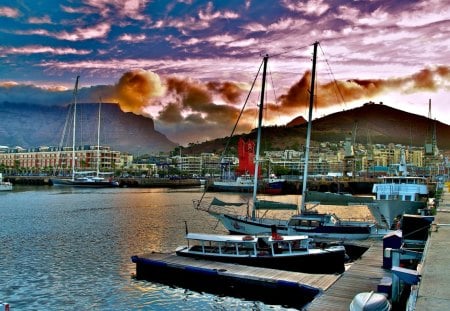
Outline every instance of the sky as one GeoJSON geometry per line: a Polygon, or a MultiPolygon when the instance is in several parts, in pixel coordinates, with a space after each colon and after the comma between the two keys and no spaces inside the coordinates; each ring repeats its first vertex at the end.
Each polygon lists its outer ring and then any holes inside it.
{"type": "Polygon", "coordinates": [[[265,97],[264,125],[283,125],[299,116],[307,117],[311,75],[313,43],[319,41],[313,119],[335,112],[359,107],[368,102],[380,103],[450,124],[450,0],[328,0],[279,0],[238,0],[216,1],[169,0],[0,0],[0,101],[18,104],[29,103],[39,105],[68,105],[72,100],[76,77],[80,76],[78,102],[106,102],[118,104],[122,110],[152,118],[156,129],[174,142],[185,145],[231,135],[235,123],[239,132],[247,132],[257,126],[256,119],[261,90],[261,65],[264,54],[269,56],[265,97]]]}

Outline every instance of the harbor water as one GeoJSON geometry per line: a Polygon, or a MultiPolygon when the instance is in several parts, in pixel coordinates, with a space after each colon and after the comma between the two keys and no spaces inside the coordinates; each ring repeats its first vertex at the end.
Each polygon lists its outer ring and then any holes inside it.
{"type": "MultiPolygon", "coordinates": [[[[209,294],[146,281],[137,280],[131,277],[136,265],[130,261],[130,256],[150,252],[173,252],[179,245],[184,245],[185,220],[191,232],[226,233],[221,225],[205,212],[194,210],[192,201],[201,197],[203,189],[199,188],[171,190],[167,189],[138,189],[134,188],[106,189],[85,189],[39,186],[16,186],[13,192],[0,192],[0,302],[9,303],[11,310],[244,310],[284,310],[283,306],[265,304],[261,302],[209,294]]],[[[236,200],[241,199],[240,194],[218,194],[236,200]]]]}

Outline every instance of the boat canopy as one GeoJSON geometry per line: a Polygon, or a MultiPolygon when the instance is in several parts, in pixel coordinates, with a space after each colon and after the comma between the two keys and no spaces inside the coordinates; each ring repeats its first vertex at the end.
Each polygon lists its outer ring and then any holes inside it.
{"type": "Polygon", "coordinates": [[[249,203],[245,202],[226,202],[216,198],[215,196],[209,205],[223,206],[221,207],[228,206],[239,206],[246,205],[249,203]]]}
{"type": "Polygon", "coordinates": [[[203,241],[218,242],[230,242],[234,243],[239,242],[254,242],[256,241],[256,237],[250,235],[248,236],[244,236],[246,237],[244,240],[243,236],[239,235],[219,235],[215,234],[197,233],[189,233],[186,235],[186,239],[191,240],[203,241]]]}
{"type": "Polygon", "coordinates": [[[298,207],[297,204],[279,202],[273,201],[262,200],[258,200],[254,202],[254,208],[257,210],[297,210],[298,207]]]}
{"type": "Polygon", "coordinates": [[[216,242],[239,243],[255,243],[258,238],[266,238],[268,242],[296,241],[303,240],[309,240],[309,237],[306,235],[284,235],[280,238],[275,238],[270,235],[265,236],[243,235],[222,235],[202,233],[189,233],[186,235],[186,239],[191,240],[203,241],[216,242]]]}

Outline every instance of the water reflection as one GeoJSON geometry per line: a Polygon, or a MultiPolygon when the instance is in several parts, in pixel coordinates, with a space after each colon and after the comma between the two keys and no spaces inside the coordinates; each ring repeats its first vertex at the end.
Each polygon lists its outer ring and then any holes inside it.
{"type": "MultiPolygon", "coordinates": [[[[194,210],[192,200],[200,198],[202,189],[198,188],[186,190],[150,189],[76,189],[40,186],[36,187],[18,187],[11,193],[1,196],[0,211],[1,224],[0,229],[0,278],[2,282],[0,289],[0,300],[8,302],[13,310],[105,310],[118,309],[129,310],[136,309],[159,310],[209,309],[213,310],[246,309],[260,310],[265,309],[283,309],[278,306],[267,306],[259,302],[243,301],[239,299],[203,294],[150,282],[133,280],[130,276],[136,269],[130,259],[131,255],[147,252],[172,252],[180,245],[185,244],[184,236],[186,220],[191,231],[225,233],[224,228],[205,212],[194,210]]],[[[246,195],[217,194],[222,198],[233,199],[247,199],[246,195]]]]}

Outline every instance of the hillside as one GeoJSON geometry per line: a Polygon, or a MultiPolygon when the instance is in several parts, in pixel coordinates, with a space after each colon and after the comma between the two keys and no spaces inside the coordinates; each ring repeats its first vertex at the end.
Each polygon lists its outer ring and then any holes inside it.
{"type": "MultiPolygon", "coordinates": [[[[32,148],[40,146],[59,146],[63,133],[63,129],[67,114],[67,107],[45,106],[11,103],[1,103],[0,108],[1,121],[0,126],[0,145],[13,146],[20,146],[24,148],[32,148]]],[[[123,113],[116,104],[102,104],[100,145],[110,145],[115,150],[137,154],[172,150],[176,145],[165,136],[154,129],[154,124],[152,119],[130,113],[123,113]]],[[[77,131],[77,145],[96,144],[97,140],[98,112],[98,104],[77,104],[80,131],[77,131]]],[[[70,138],[64,140],[71,142],[70,138]]],[[[69,145],[67,141],[63,146],[69,145]]],[[[70,130],[71,124],[67,128],[70,130]]]]}
{"type": "MultiPolygon", "coordinates": [[[[385,144],[392,143],[416,146],[423,146],[432,133],[430,126],[435,125],[438,148],[442,150],[450,150],[450,126],[437,121],[431,121],[425,117],[403,111],[381,104],[368,103],[360,107],[335,113],[313,120],[311,138],[313,144],[327,141],[332,142],[341,141],[355,132],[355,143],[367,144],[369,142],[373,144],[385,144]]],[[[262,130],[262,150],[272,150],[297,149],[305,143],[307,123],[302,123],[302,117],[297,117],[286,126],[267,127],[262,130]]],[[[186,153],[198,154],[202,152],[222,152],[229,138],[222,138],[197,145],[193,145],[186,149],[186,153]]],[[[231,150],[236,148],[239,137],[250,139],[256,139],[256,132],[254,129],[251,133],[240,135],[232,138],[229,143],[231,150]]]]}

